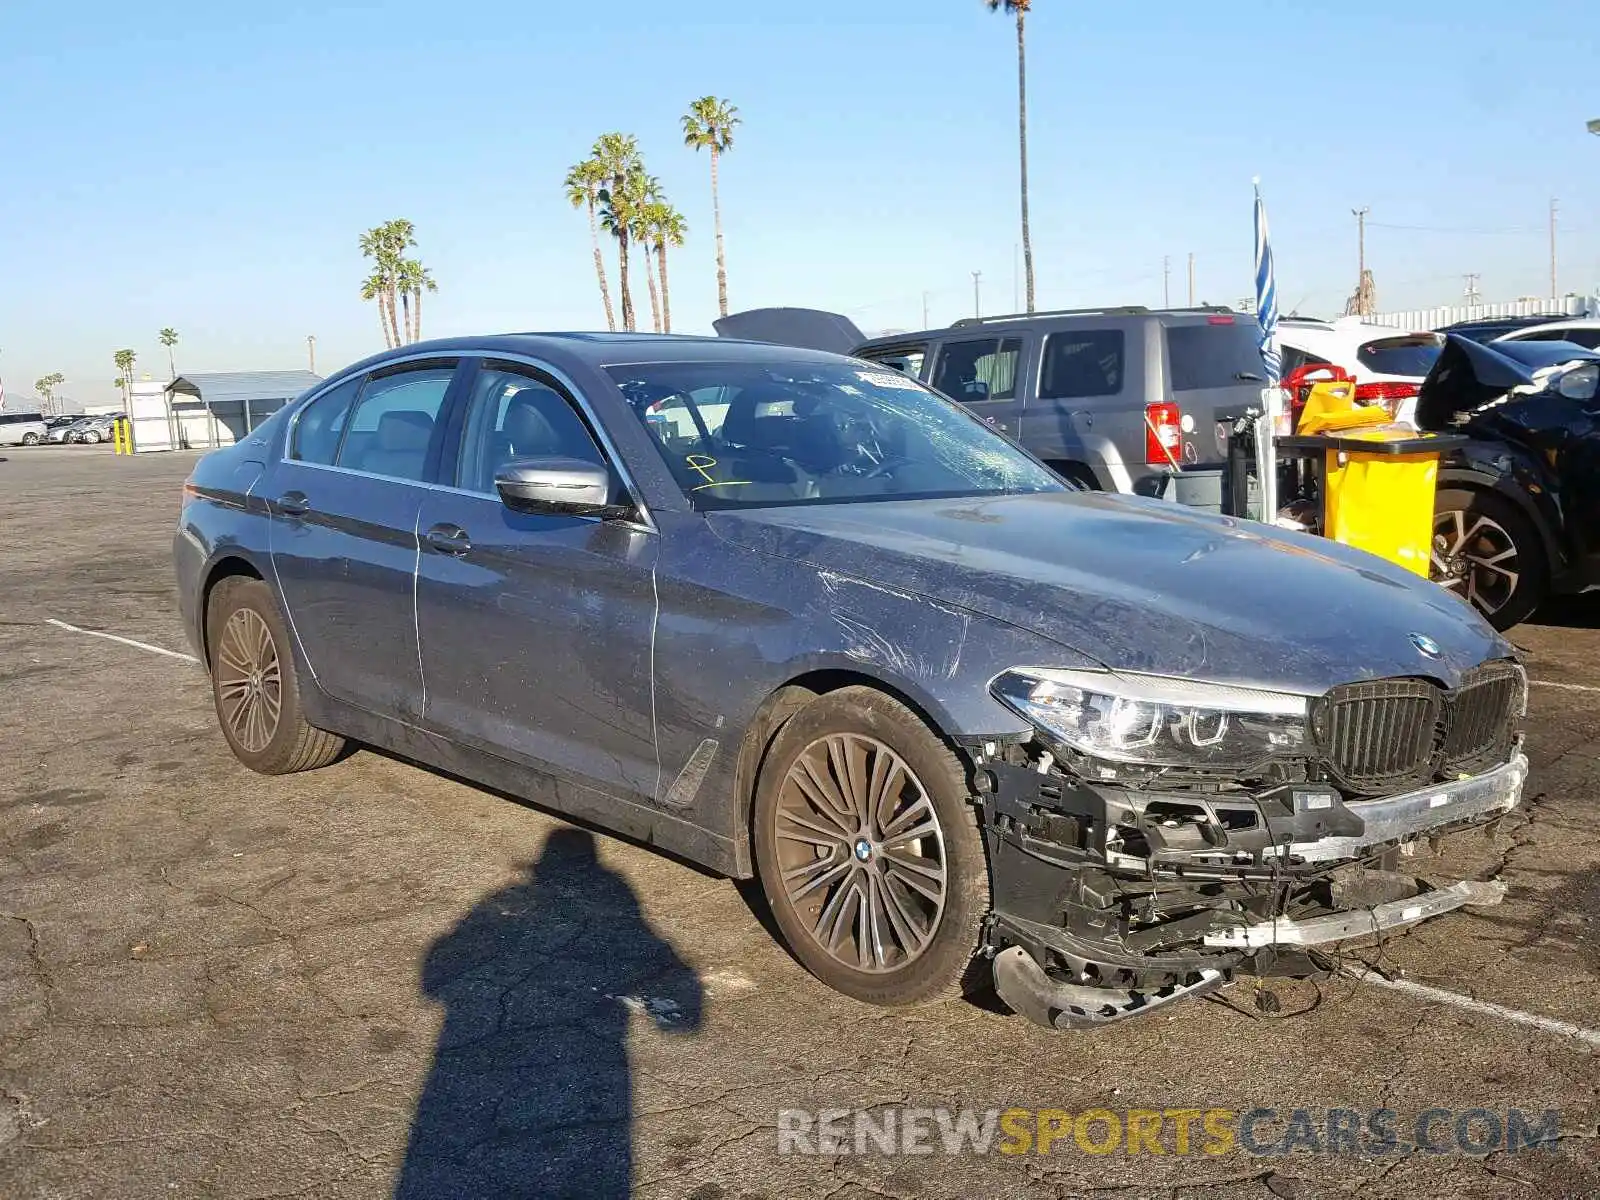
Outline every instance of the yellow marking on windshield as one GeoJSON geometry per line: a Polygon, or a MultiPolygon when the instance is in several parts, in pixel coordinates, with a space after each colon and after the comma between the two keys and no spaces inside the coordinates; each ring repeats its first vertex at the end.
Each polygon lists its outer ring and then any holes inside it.
{"type": "Polygon", "coordinates": [[[717,481],[712,476],[709,469],[717,465],[717,460],[709,456],[694,454],[685,456],[685,464],[708,482],[690,489],[691,493],[710,488],[736,486],[748,486],[753,481],[741,481],[735,480],[717,481]]]}

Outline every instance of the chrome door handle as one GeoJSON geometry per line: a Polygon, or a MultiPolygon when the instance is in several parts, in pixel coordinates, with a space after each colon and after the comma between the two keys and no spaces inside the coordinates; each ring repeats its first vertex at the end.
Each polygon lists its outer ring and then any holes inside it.
{"type": "Polygon", "coordinates": [[[471,542],[465,530],[456,525],[444,524],[433,527],[426,532],[425,539],[431,548],[438,552],[455,557],[461,557],[471,550],[471,542]]]}

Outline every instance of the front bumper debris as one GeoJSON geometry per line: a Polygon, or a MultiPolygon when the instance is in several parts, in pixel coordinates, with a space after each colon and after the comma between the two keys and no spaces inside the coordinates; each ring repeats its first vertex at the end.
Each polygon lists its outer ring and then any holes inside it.
{"type": "Polygon", "coordinates": [[[1204,994],[1242,975],[1304,978],[1326,976],[1329,961],[1317,948],[1410,926],[1468,905],[1495,905],[1505,897],[1503,884],[1470,881],[1434,887],[1399,866],[1428,853],[1439,837],[1490,824],[1519,805],[1529,769],[1519,749],[1498,767],[1393,796],[1362,800],[1324,780],[1269,780],[1246,788],[1179,779],[1104,780],[1022,744],[1000,753],[989,747],[974,757],[974,790],[983,804],[994,900],[985,940],[998,993],[1015,1011],[1054,1029],[1089,1029],[1143,1014],[1182,998],[1204,994]]]}
{"type": "Polygon", "coordinates": [[[1346,808],[1363,821],[1362,833],[1352,836],[1328,836],[1315,841],[1291,843],[1270,853],[1274,856],[1313,863],[1359,858],[1374,847],[1422,835],[1440,827],[1481,820],[1512,810],[1518,804],[1528,772],[1528,760],[1520,752],[1504,765],[1468,779],[1433,786],[1394,797],[1349,803],[1346,808]]]}
{"type": "Polygon", "coordinates": [[[1273,918],[1259,923],[1210,932],[1201,937],[1202,944],[1209,947],[1250,950],[1274,946],[1314,946],[1365,936],[1419,922],[1467,905],[1490,906],[1499,904],[1505,896],[1506,885],[1498,881],[1483,882],[1463,881],[1409,898],[1396,900],[1364,910],[1341,912],[1305,919],[1273,918]]]}
{"type": "Polygon", "coordinates": [[[993,969],[996,991],[1010,1008],[1038,1024],[1059,1029],[1085,1029],[1099,1027],[1134,1016],[1142,1015],[1178,1000],[1204,994],[1221,986],[1227,979],[1221,970],[1210,968],[1199,971],[1194,981],[1150,990],[1126,990],[1062,982],[1048,975],[1021,946],[1011,946],[995,955],[993,969]]]}

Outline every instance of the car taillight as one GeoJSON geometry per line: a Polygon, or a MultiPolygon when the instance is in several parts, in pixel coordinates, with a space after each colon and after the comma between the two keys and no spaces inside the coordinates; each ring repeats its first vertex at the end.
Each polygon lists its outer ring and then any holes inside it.
{"type": "Polygon", "coordinates": [[[1355,399],[1359,404],[1373,404],[1400,400],[1415,397],[1419,392],[1419,385],[1411,383],[1397,382],[1370,382],[1357,384],[1355,399]]]}
{"type": "Polygon", "coordinates": [[[1179,466],[1182,441],[1181,412],[1178,406],[1172,403],[1151,403],[1145,409],[1146,464],[1152,466],[1179,466]]]}
{"type": "Polygon", "coordinates": [[[1401,401],[1418,396],[1420,388],[1417,384],[1405,382],[1369,382],[1356,385],[1355,399],[1356,405],[1378,405],[1387,409],[1392,415],[1397,412],[1401,401]]]}

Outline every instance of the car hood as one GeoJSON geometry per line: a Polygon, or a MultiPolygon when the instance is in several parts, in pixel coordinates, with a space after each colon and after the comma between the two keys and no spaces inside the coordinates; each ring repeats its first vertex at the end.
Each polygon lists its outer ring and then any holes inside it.
{"type": "Polygon", "coordinates": [[[1070,492],[981,498],[814,505],[717,512],[708,517],[717,535],[734,544],[883,587],[959,606],[1034,632],[1114,669],[1319,694],[1334,685],[1367,678],[1426,676],[1453,687],[1463,671],[1489,658],[1509,656],[1512,649],[1465,603],[1434,584],[1377,558],[1319,538],[1273,530],[1256,523],[1211,516],[1165,502],[1093,493],[1070,492]]]}

